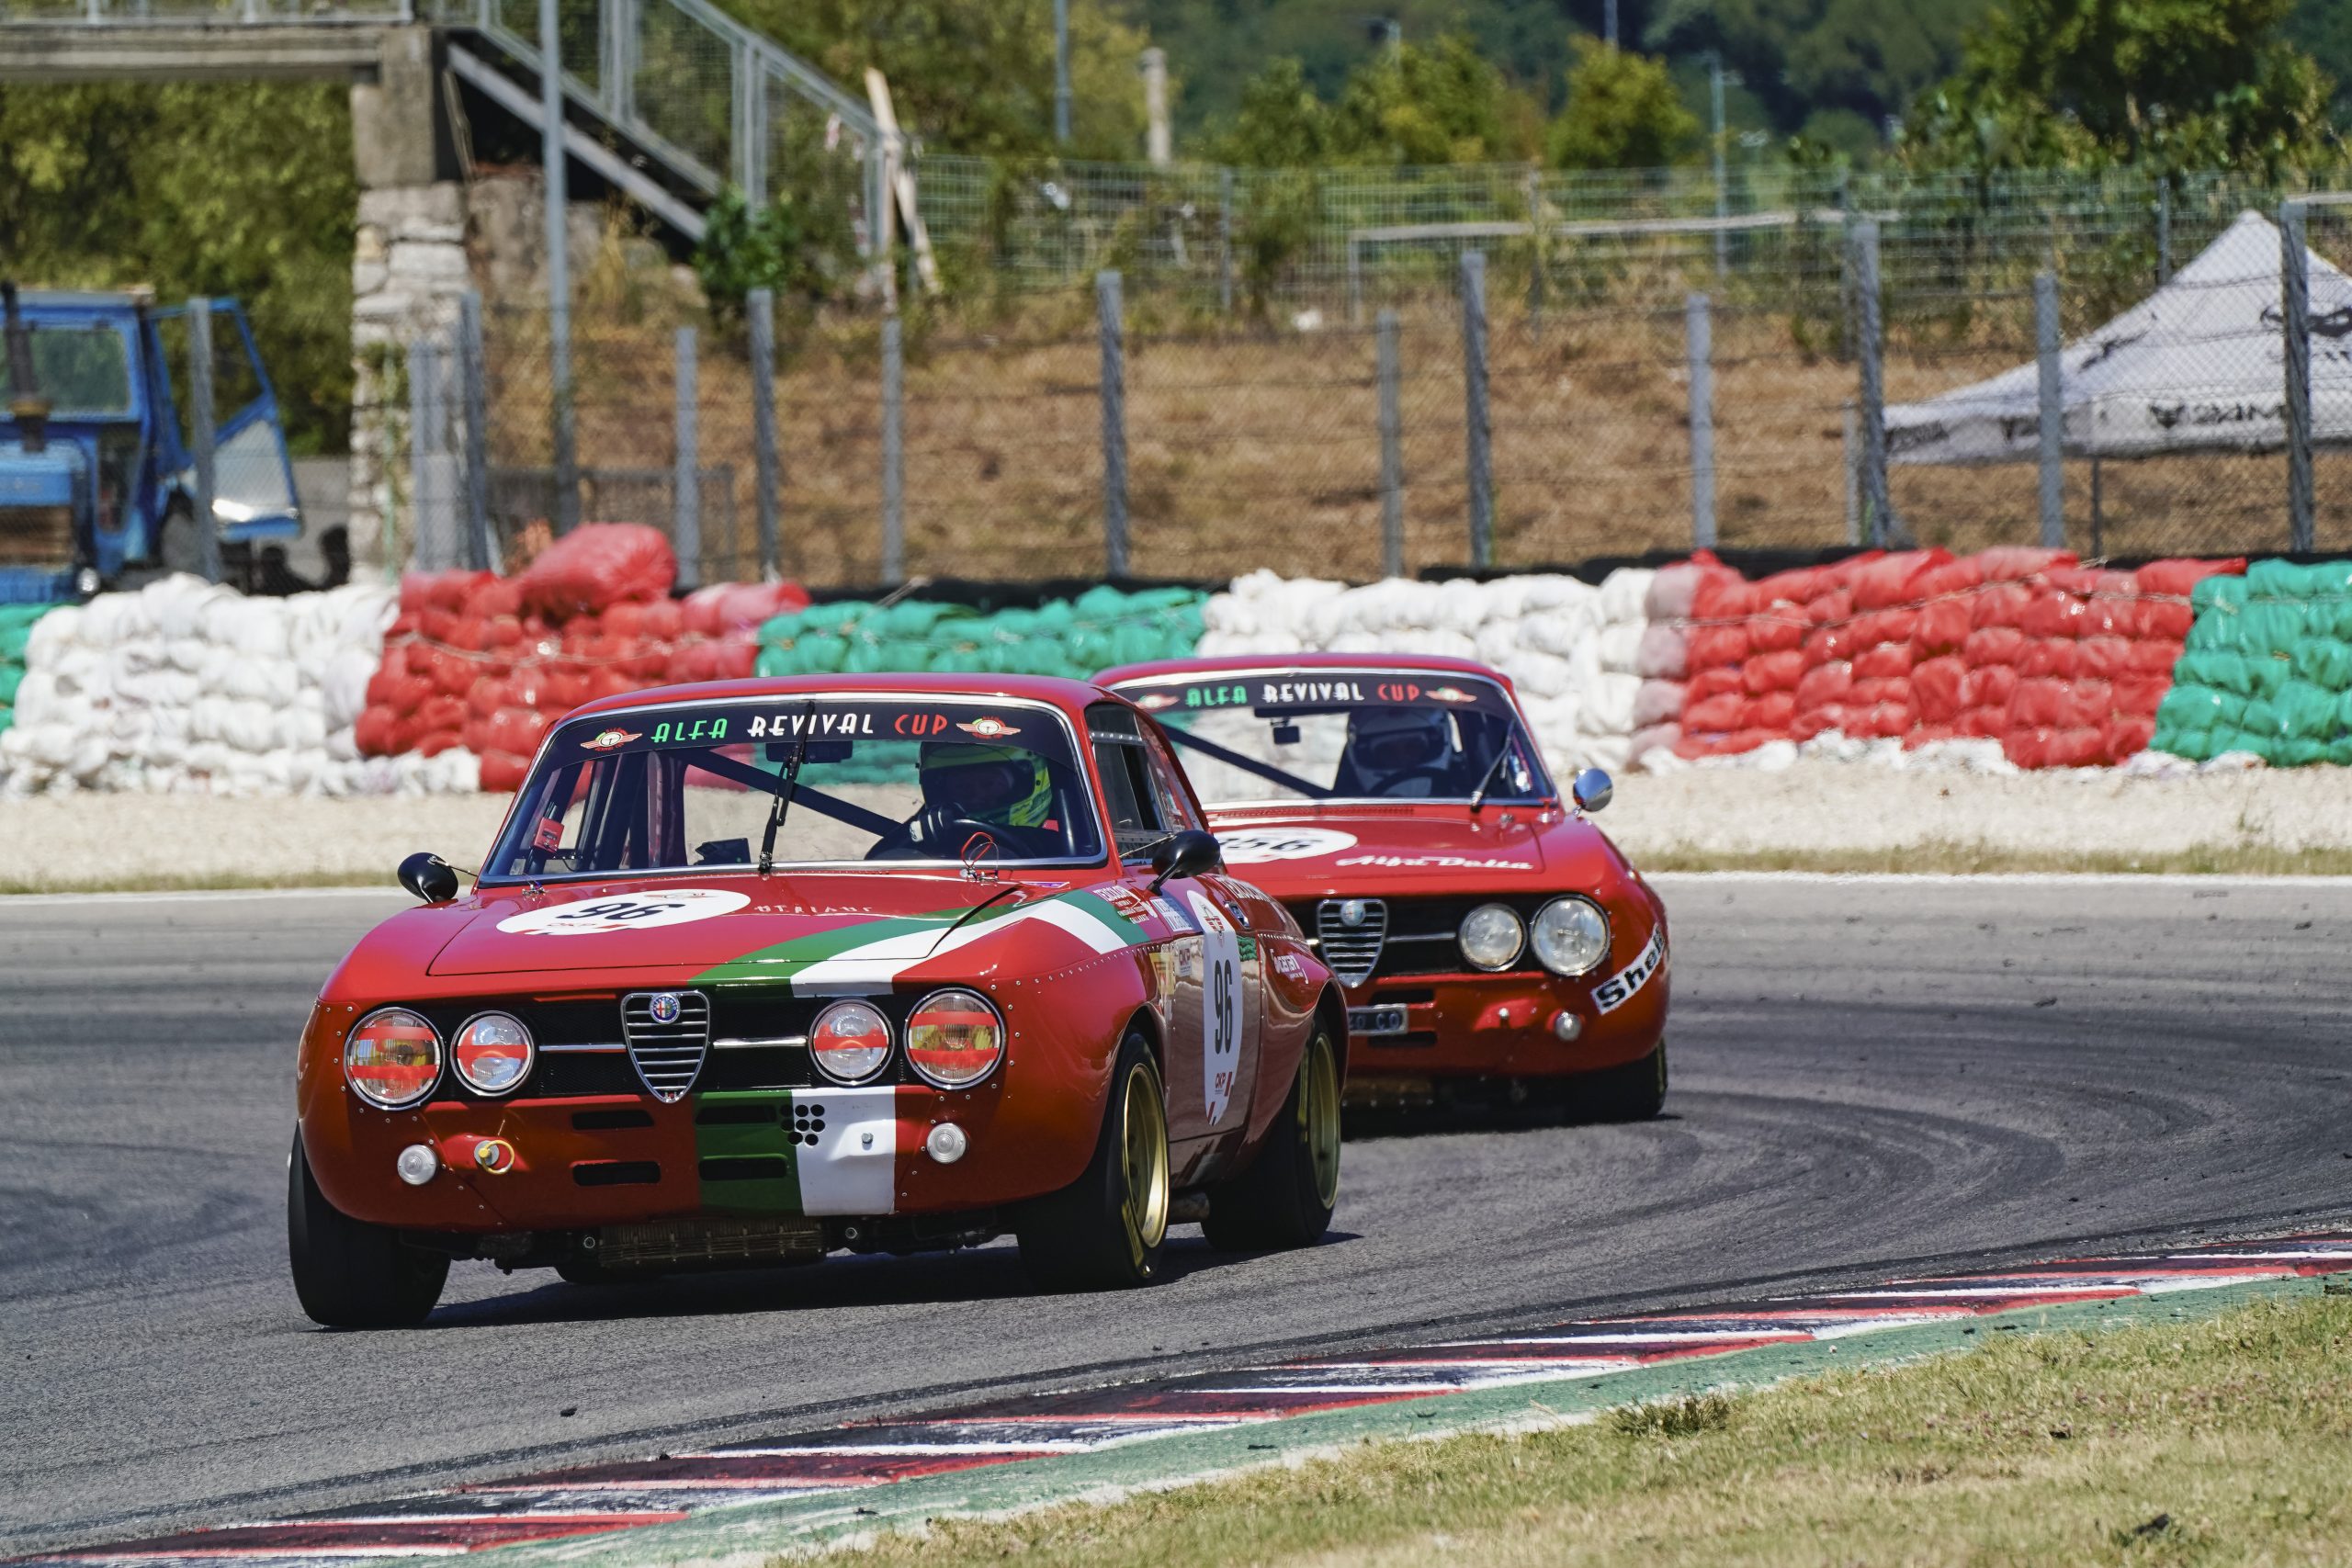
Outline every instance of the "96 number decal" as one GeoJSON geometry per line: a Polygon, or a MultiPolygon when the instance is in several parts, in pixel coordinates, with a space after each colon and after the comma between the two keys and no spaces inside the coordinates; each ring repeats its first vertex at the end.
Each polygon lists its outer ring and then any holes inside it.
{"type": "Polygon", "coordinates": [[[1202,932],[1205,970],[1204,980],[1204,1089],[1206,1120],[1212,1127],[1222,1122],[1229,1107],[1238,1075],[1241,1026],[1241,998],[1239,942],[1234,927],[1215,903],[1196,890],[1187,897],[1202,932]]]}
{"type": "Polygon", "coordinates": [[[739,892],[704,888],[662,889],[557,904],[509,917],[498,922],[499,931],[511,934],[561,936],[635,931],[687,923],[731,913],[750,904],[750,896],[739,892]]]}

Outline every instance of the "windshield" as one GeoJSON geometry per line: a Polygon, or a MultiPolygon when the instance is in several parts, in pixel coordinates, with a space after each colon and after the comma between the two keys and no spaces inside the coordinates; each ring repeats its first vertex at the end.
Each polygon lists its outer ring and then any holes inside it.
{"type": "Polygon", "coordinates": [[[1102,845],[1091,790],[1064,717],[1052,708],[998,698],[824,695],[673,705],[584,716],[559,727],[543,750],[484,874],[485,880],[537,879],[643,872],[756,868],[765,854],[777,865],[871,862],[1009,864],[1100,861],[1102,845]]]}
{"type": "Polygon", "coordinates": [[[1261,670],[1202,671],[1124,681],[1116,689],[1157,717],[1184,754],[1185,769],[1204,802],[1233,805],[1288,796],[1326,799],[1538,801],[1555,793],[1535,748],[1504,689],[1492,679],[1421,671],[1277,667],[1261,670]]]}
{"type": "MultiPolygon", "coordinates": [[[[51,403],[52,415],[128,415],[131,411],[131,391],[128,349],[121,332],[100,322],[80,327],[53,323],[27,323],[38,393],[51,403]]],[[[0,355],[0,407],[15,396],[4,355],[0,355]]]]}

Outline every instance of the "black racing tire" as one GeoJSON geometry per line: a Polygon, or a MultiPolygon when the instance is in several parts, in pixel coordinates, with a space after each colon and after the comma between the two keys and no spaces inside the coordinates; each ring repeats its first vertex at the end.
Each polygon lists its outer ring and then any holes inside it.
{"type": "Polygon", "coordinates": [[[321,1325],[338,1328],[378,1328],[413,1326],[424,1322],[440,1298],[449,1268],[448,1257],[408,1246],[396,1230],[347,1217],[327,1201],[313,1178],[298,1133],[289,1156],[288,1221],[289,1262],[296,1292],[305,1314],[321,1325]]]}
{"type": "Polygon", "coordinates": [[[1159,1276],[1171,1196],[1165,1093],[1158,1067],[1141,1033],[1130,1032],[1114,1058],[1104,1117],[1095,1151],[1082,1175],[1068,1188],[1027,1204],[1015,1226],[1023,1265],[1038,1289],[1053,1292],[1095,1291],[1148,1286],[1159,1276]]]}
{"type": "Polygon", "coordinates": [[[1234,1177],[1210,1186],[1203,1235],[1214,1247],[1227,1251],[1285,1250],[1315,1245],[1329,1229],[1338,1194],[1341,1138],[1338,1058],[1328,1026],[1318,1020],[1279,1115],[1251,1163],[1234,1177]]]}
{"type": "Polygon", "coordinates": [[[1653,1119],[1661,1111],[1668,1086],[1667,1043],[1662,1038],[1651,1053],[1634,1062],[1586,1075],[1577,1080],[1584,1114],[1590,1120],[1606,1122],[1631,1122],[1653,1119]]]}

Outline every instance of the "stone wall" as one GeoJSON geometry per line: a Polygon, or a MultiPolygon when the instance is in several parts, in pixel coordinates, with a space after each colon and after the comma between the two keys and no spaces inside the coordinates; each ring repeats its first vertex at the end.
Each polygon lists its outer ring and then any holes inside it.
{"type": "Polygon", "coordinates": [[[461,298],[472,283],[466,244],[466,206],[463,186],[448,181],[361,191],[354,255],[353,385],[350,524],[355,559],[378,564],[405,562],[413,528],[405,464],[408,416],[404,353],[408,344],[427,333],[454,344],[461,298]]]}

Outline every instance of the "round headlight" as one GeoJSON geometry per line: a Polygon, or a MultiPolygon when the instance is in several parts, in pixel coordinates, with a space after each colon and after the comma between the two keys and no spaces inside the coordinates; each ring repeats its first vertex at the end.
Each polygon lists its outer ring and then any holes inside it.
{"type": "Polygon", "coordinates": [[[958,988],[938,991],[924,998],[910,1016],[907,1032],[907,1056],[916,1074],[942,1089],[962,1089],[979,1082],[994,1070],[1003,1053],[1003,1028],[1000,1016],[987,999],[971,990],[958,988]]]}
{"type": "Polygon", "coordinates": [[[888,1058],[891,1043],[889,1022],[879,1010],[863,1001],[842,1001],[827,1007],[819,1015],[808,1035],[812,1058],[821,1074],[839,1084],[854,1084],[865,1081],[879,1072],[888,1058]]]}
{"type": "Polygon", "coordinates": [[[1519,957],[1524,942],[1524,928],[1518,913],[1502,904],[1486,904],[1472,909],[1462,922],[1457,935],[1464,958],[1476,968],[1490,971],[1505,968],[1519,957]]]}
{"type": "Polygon", "coordinates": [[[451,1061],[459,1078],[477,1093],[497,1097],[514,1090],[530,1074],[536,1049],[528,1029],[517,1019],[501,1012],[487,1012],[475,1017],[461,1027],[451,1043],[451,1061]]]}
{"type": "Polygon", "coordinates": [[[1591,971],[1606,958],[1611,942],[1608,918],[1599,906],[1585,897],[1572,896],[1555,899],[1541,909],[1533,921],[1532,937],[1535,953],[1545,967],[1565,976],[1579,976],[1591,971]]]}
{"type": "Polygon", "coordinates": [[[401,1110],[423,1102],[440,1080],[443,1044],[433,1024],[413,1010],[396,1007],[378,1010],[360,1020],[348,1035],[344,1056],[345,1081],[366,1102],[383,1110],[401,1110]]]}

